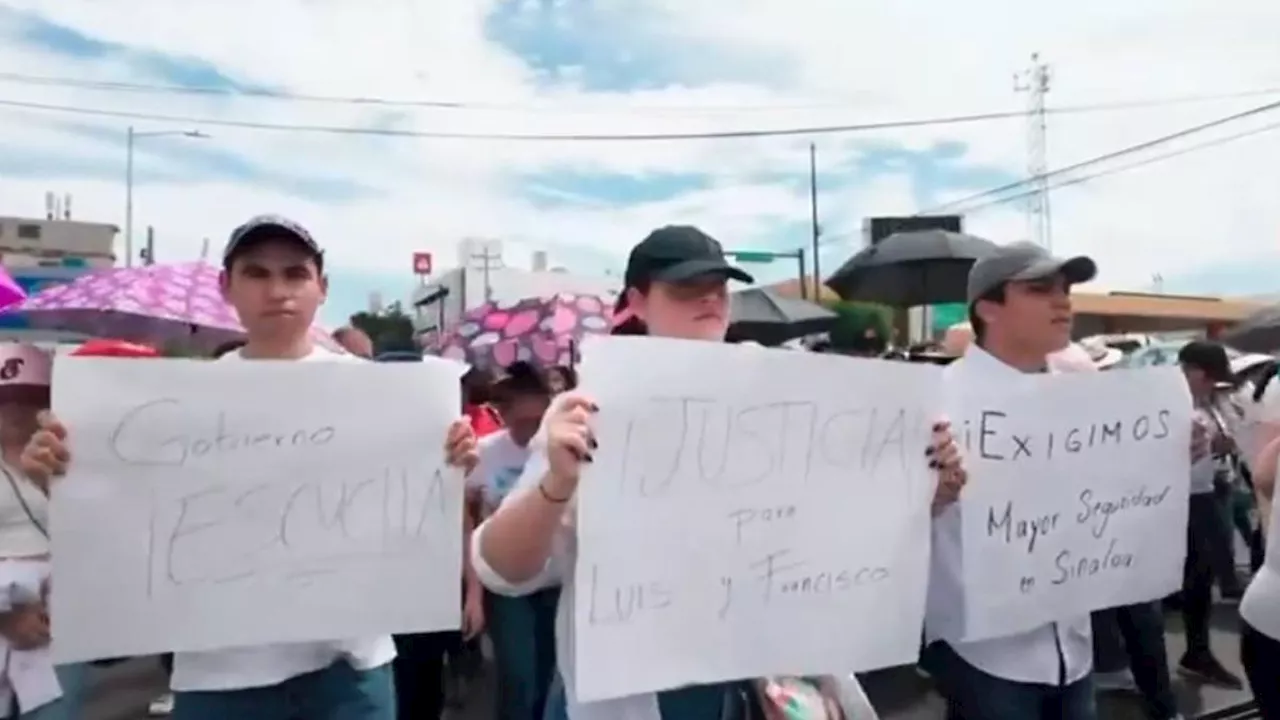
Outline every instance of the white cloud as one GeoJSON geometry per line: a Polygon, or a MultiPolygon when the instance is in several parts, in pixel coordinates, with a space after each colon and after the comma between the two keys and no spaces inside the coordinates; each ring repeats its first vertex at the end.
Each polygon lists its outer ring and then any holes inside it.
{"type": "MultiPolygon", "coordinates": [[[[792,80],[784,93],[774,79],[628,92],[591,93],[581,90],[582,69],[558,76],[568,84],[549,90],[539,84],[537,70],[487,36],[485,19],[499,0],[421,0],[372,5],[350,1],[261,0],[255,4],[68,0],[26,0],[12,4],[106,41],[204,60],[240,81],[305,94],[474,101],[491,109],[456,110],[111,92],[0,83],[4,100],[278,124],[353,126],[379,122],[425,131],[522,133],[679,132],[852,123],[1019,108],[1011,76],[1038,50],[1054,65],[1053,105],[1090,104],[1280,86],[1280,54],[1273,52],[1280,5],[1259,0],[1139,0],[1121,5],[1093,0],[1057,6],[1008,0],[865,2],[842,0],[737,0],[731,13],[714,0],[648,0],[645,28],[664,27],[665,41],[697,49],[690,55],[714,70],[722,53],[782,59],[777,75],[792,80]]],[[[257,211],[289,213],[313,228],[343,267],[407,274],[413,250],[430,250],[452,259],[457,238],[470,235],[510,238],[519,253],[540,245],[578,245],[618,257],[650,227],[669,222],[697,222],[735,246],[790,246],[775,228],[807,221],[809,209],[803,186],[807,138],[630,143],[425,140],[276,132],[209,126],[200,150],[232,151],[274,174],[306,179],[348,180],[376,191],[348,202],[303,199],[273,186],[244,182],[138,184],[135,224],[157,226],[161,259],[194,258],[205,236],[217,245],[230,227],[257,211]],[[694,172],[712,176],[708,185],[659,202],[536,205],[528,199],[526,175],[563,169],[643,175],[694,172]]],[[[1142,285],[1154,271],[1170,277],[1225,255],[1269,252],[1280,229],[1280,142],[1264,135],[1057,191],[1052,200],[1056,251],[1094,253],[1109,285],[1142,285]]],[[[1,213],[38,213],[45,189],[73,192],[78,217],[123,223],[123,147],[67,132],[59,123],[86,123],[123,133],[130,121],[0,109],[0,147],[119,166],[116,176],[0,176],[1,213]]],[[[1266,100],[1255,98],[1050,118],[1049,165],[1064,165],[1266,100]]],[[[925,151],[941,141],[967,142],[970,152],[958,163],[1021,173],[1025,165],[1025,124],[1017,120],[818,139],[822,167],[847,164],[873,139],[925,151]]],[[[902,169],[869,175],[820,197],[825,229],[854,241],[863,215],[909,212],[916,209],[911,177],[902,169]]],[[[0,65],[8,72],[127,82],[157,82],[126,62],[76,63],[11,42],[0,44],[0,65]]],[[[152,138],[138,145],[138,177],[182,167],[183,139],[152,138]]],[[[969,228],[1001,241],[1025,236],[1025,221],[1015,204],[972,215],[969,228]]],[[[189,124],[132,121],[142,129],[182,129],[189,124]]],[[[541,3],[525,2],[524,15],[549,12],[541,3]]],[[[575,13],[582,1],[558,3],[558,13],[575,13]]],[[[636,56],[620,41],[614,57],[636,56]]],[[[565,14],[562,29],[581,27],[565,14]]]]}

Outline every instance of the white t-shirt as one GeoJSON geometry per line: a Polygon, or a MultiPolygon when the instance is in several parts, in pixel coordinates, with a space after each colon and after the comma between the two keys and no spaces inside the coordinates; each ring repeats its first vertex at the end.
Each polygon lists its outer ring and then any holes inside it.
{"type": "MultiPolygon", "coordinates": [[[[389,635],[348,640],[270,645],[203,652],[176,653],[170,687],[176,691],[216,691],[271,686],[297,676],[323,669],[340,659],[346,659],[359,671],[383,666],[395,658],[395,644],[389,635]]],[[[317,347],[300,361],[366,362],[358,356],[334,353],[317,347]]],[[[222,356],[221,361],[244,360],[238,351],[222,356]]]]}
{"type": "MultiPolygon", "coordinates": [[[[1280,504],[1273,499],[1270,518],[1263,518],[1263,522],[1268,522],[1266,533],[1265,565],[1254,575],[1238,608],[1243,619],[1260,632],[1269,637],[1280,640],[1280,504]]],[[[1264,449],[1260,444],[1262,425],[1280,423],[1280,377],[1270,381],[1258,402],[1252,402],[1252,387],[1244,406],[1245,423],[1249,428],[1248,447],[1241,447],[1250,462],[1264,449]]],[[[1278,467],[1276,480],[1280,481],[1280,467],[1278,467]]]]}
{"type": "MultiPolygon", "coordinates": [[[[1190,473],[1190,493],[1194,495],[1199,494],[1208,494],[1214,492],[1214,480],[1219,467],[1219,460],[1210,452],[1198,460],[1192,461],[1190,473]]],[[[1193,422],[1205,428],[1206,433],[1210,439],[1218,434],[1219,430],[1217,425],[1208,411],[1198,408],[1193,412],[1193,422]]]]}
{"type": "Polygon", "coordinates": [[[479,440],[477,449],[479,457],[477,466],[467,478],[467,486],[478,490],[482,495],[486,511],[491,511],[497,507],[516,485],[530,457],[530,449],[516,444],[511,438],[508,430],[504,429],[490,434],[479,440]]]}
{"type": "MultiPolygon", "coordinates": [[[[1242,618],[1258,631],[1276,640],[1280,640],[1280,503],[1272,502],[1270,519],[1263,519],[1268,522],[1264,565],[1255,575],[1250,583],[1240,604],[1239,611],[1242,618]]],[[[1276,480],[1280,483],[1280,467],[1278,467],[1276,480]]]]}
{"type": "Polygon", "coordinates": [[[49,497],[18,469],[0,462],[0,520],[0,558],[28,558],[49,554],[50,545],[47,534],[49,526],[49,497]]]}

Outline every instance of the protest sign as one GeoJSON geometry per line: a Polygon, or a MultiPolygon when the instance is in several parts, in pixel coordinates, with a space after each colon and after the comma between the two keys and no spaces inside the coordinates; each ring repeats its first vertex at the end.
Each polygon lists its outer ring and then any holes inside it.
{"type": "Polygon", "coordinates": [[[934,367],[694,341],[619,337],[585,341],[580,384],[599,406],[593,422],[598,445],[578,492],[578,554],[575,572],[575,693],[582,700],[598,700],[692,684],[779,674],[838,674],[911,662],[917,658],[927,580],[931,497],[935,480],[926,455],[941,376],[934,367]]]}
{"type": "Polygon", "coordinates": [[[1191,402],[1183,375],[1176,366],[1100,373],[1049,374],[947,384],[949,413],[970,476],[960,500],[964,598],[963,638],[972,640],[1010,635],[1052,622],[1087,615],[1090,611],[1163,597],[1181,586],[1185,553],[1190,473],[1191,402]]]}
{"type": "Polygon", "coordinates": [[[396,632],[458,628],[463,484],[459,471],[444,467],[443,444],[449,423],[460,414],[459,365],[441,360],[413,365],[334,362],[232,362],[58,358],[54,373],[53,408],[67,427],[72,460],[68,475],[54,486],[51,521],[56,588],[52,593],[54,653],[62,661],[357,637],[396,632]]]}

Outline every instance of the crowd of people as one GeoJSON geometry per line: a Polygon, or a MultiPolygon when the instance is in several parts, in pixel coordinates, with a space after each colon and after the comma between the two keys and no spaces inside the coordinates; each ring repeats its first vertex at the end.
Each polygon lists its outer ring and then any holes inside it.
{"type": "MultiPolygon", "coordinates": [[[[839,678],[763,678],[683,687],[647,695],[586,703],[575,693],[572,633],[577,484],[600,446],[591,424],[597,405],[577,387],[573,370],[517,363],[489,376],[482,367],[464,376],[462,415],[443,438],[429,438],[467,478],[460,631],[178,653],[170,659],[171,714],[178,720],[437,720],[446,710],[449,674],[469,678],[481,659],[480,634],[488,636],[499,691],[495,712],[500,720],[837,720],[847,709],[839,678]]],[[[931,567],[921,667],[931,675],[952,720],[1095,720],[1095,682],[1122,672],[1126,660],[1151,720],[1180,718],[1171,693],[1160,600],[1056,621],[1025,633],[973,642],[951,621],[968,594],[960,575],[960,499],[969,478],[946,419],[938,418],[929,444],[919,448],[920,463],[936,474],[931,567]]],[[[1180,358],[1199,416],[1188,442],[1193,471],[1185,587],[1178,602],[1190,640],[1177,670],[1212,683],[1242,685],[1216,658],[1209,645],[1207,619],[1216,579],[1224,596],[1241,600],[1244,666],[1264,718],[1280,720],[1280,576],[1263,564],[1264,540],[1280,455],[1280,383],[1273,383],[1274,363],[1234,373],[1222,346],[1199,341],[1185,346],[1180,358]],[[1257,505],[1248,523],[1255,571],[1244,591],[1224,553],[1228,504],[1248,492],[1257,505]]],[[[35,347],[12,345],[0,356],[0,468],[9,488],[0,490],[0,637],[7,660],[3,676],[9,716],[32,720],[74,720],[84,713],[84,665],[52,666],[47,652],[50,636],[49,490],[75,463],[75,430],[50,413],[51,360],[35,347]],[[24,676],[34,665],[57,674],[60,696],[34,695],[24,676]]],[[[1056,259],[1037,246],[1020,242],[975,263],[968,282],[969,327],[954,336],[946,383],[1013,381],[1023,373],[1096,371],[1111,356],[1072,345],[1070,287],[1093,278],[1097,265],[1087,257],[1056,259]]],[[[304,229],[272,218],[251,221],[233,232],[223,254],[222,292],[245,326],[245,339],[212,353],[217,362],[260,360],[359,362],[374,355],[369,338],[351,327],[334,336],[347,353],[317,347],[309,331],[327,292],[323,250],[304,229]]],[[[692,227],[665,227],[653,232],[631,250],[614,318],[616,333],[723,342],[729,325],[728,281],[753,279],[728,261],[718,242],[692,227]]],[[[157,357],[151,348],[106,341],[87,343],[78,354],[157,357]]],[[[936,362],[938,353],[920,353],[918,359],[936,362]]]]}

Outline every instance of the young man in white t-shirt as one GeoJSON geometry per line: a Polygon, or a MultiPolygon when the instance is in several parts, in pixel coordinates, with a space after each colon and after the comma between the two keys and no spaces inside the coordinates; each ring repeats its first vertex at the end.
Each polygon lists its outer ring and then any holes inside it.
{"type": "MultiPolygon", "coordinates": [[[[390,635],[334,641],[261,646],[208,652],[176,653],[171,680],[175,695],[174,720],[396,720],[394,684],[390,664],[396,653],[390,635]]],[[[234,230],[224,252],[221,286],[224,297],[234,308],[248,336],[244,346],[221,357],[218,361],[270,360],[365,362],[360,357],[327,351],[312,344],[311,326],[327,292],[322,250],[306,230],[285,218],[260,215],[234,230]]],[[[24,468],[36,478],[62,474],[69,460],[67,429],[48,416],[22,456],[24,468]]],[[[474,435],[463,420],[451,427],[446,443],[449,462],[469,467],[474,464],[474,435]]]]}
{"type": "MultiPolygon", "coordinates": [[[[965,587],[961,564],[963,555],[961,507],[952,504],[934,509],[931,566],[925,624],[926,648],[921,659],[947,704],[949,720],[1098,720],[1092,680],[1092,641],[1089,615],[1065,616],[1028,631],[974,641],[965,639],[964,604],[983,588],[965,587]]],[[[963,356],[945,369],[946,383],[956,386],[995,386],[1017,382],[1022,375],[1049,372],[1048,357],[1069,345],[1072,313],[1070,298],[1071,286],[1091,280],[1098,270],[1094,261],[1088,257],[1056,258],[1031,242],[1002,246],[975,262],[968,277],[969,315],[975,338],[963,356]]]]}

